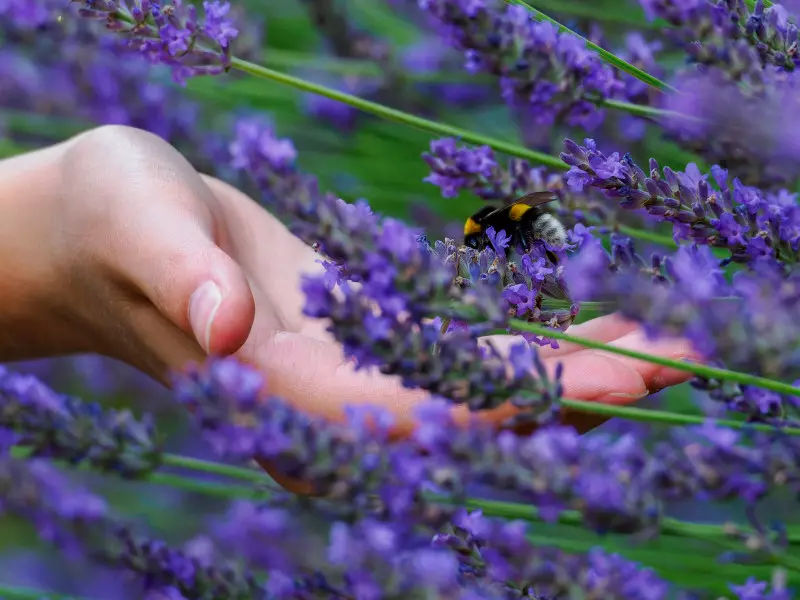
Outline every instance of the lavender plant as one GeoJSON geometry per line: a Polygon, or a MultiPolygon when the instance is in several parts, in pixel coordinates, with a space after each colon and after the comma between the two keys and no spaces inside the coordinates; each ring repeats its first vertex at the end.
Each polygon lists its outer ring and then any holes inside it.
{"type": "MultiPolygon", "coordinates": [[[[347,203],[297,166],[298,150],[257,115],[237,119],[226,144],[214,145],[221,172],[250,176],[265,208],[284,219],[294,234],[318,251],[323,269],[302,279],[306,317],[321,319],[358,369],[375,369],[433,397],[416,408],[414,431],[398,439],[395,419],[378,405],[351,409],[336,423],[300,411],[270,392],[269,380],[229,357],[174,373],[173,392],[221,461],[265,464],[278,481],[304,485],[305,496],[280,493],[266,476],[243,466],[190,461],[165,453],[152,421],[58,394],[32,377],[0,371],[0,511],[32,524],[43,541],[74,557],[128,574],[147,599],[287,598],[606,599],[729,598],[786,600],[796,596],[798,533],[767,518],[769,497],[784,490],[796,500],[800,492],[796,319],[800,214],[793,193],[755,187],[739,162],[705,172],[692,163],[679,172],[652,158],[646,172],[631,155],[601,151],[592,139],[580,146],[567,138],[560,159],[490,139],[475,149],[457,143],[458,130],[254,66],[232,51],[237,32],[226,3],[205,1],[201,10],[178,0],[82,0],[65,18],[101,20],[116,42],[92,41],[97,61],[124,44],[127,55],[170,67],[177,82],[237,69],[302,88],[443,135],[421,156],[432,172],[426,179],[449,198],[466,191],[487,202],[506,203],[533,189],[551,188],[560,198],[555,212],[570,229],[563,248],[541,241],[511,249],[512,232],[487,229],[488,247],[478,251],[452,239],[429,241],[424,231],[372,210],[366,201],[347,203]],[[596,407],[565,397],[563,365],[548,371],[539,349],[562,340],[695,373],[694,385],[729,411],[730,419],[711,419],[626,407],[596,407]],[[78,464],[118,477],[190,483],[162,469],[179,466],[237,479],[250,485],[203,488],[235,501],[187,544],[160,541],[63,476],[78,464]],[[569,328],[589,300],[637,321],[650,337],[681,336],[713,367],[663,359],[571,335],[569,328]],[[608,549],[619,537],[644,546],[673,538],[711,543],[710,557],[738,567],[737,580],[724,586],[648,568],[608,549]],[[630,432],[582,434],[561,422],[567,409],[686,425],[650,440],[630,432]],[[676,521],[667,516],[671,502],[734,502],[744,505],[744,520],[719,526],[676,521]],[[616,223],[630,212],[646,227],[672,230],[672,244],[645,260],[616,223]],[[542,537],[541,524],[567,523],[586,530],[590,545],[577,548],[559,535],[542,537]],[[486,410],[514,406],[514,417],[497,428],[481,418],[486,410]],[[517,335],[505,351],[484,336],[500,332],[517,335]],[[495,150],[515,155],[503,167],[495,150]],[[473,413],[458,419],[454,404],[473,413]],[[499,504],[492,494],[513,499],[499,504]]],[[[533,114],[539,126],[599,127],[603,105],[620,96],[651,103],[653,78],[625,79],[579,38],[548,23],[534,23],[524,5],[420,0],[448,41],[465,52],[470,69],[500,76],[505,99],[515,110],[533,114]]],[[[648,6],[677,25],[701,22],[711,5],[715,34],[736,47],[756,48],[761,63],[792,70],[791,30],[776,7],[766,10],[760,0],[742,30],[743,5],[697,1],[680,14],[676,3],[648,6]]],[[[29,30],[46,24],[52,4],[1,4],[0,15],[29,30]]],[[[763,75],[761,94],[776,93],[782,79],[763,75]]],[[[635,43],[628,58],[646,67],[652,59],[635,43]]],[[[480,141],[483,136],[467,132],[462,141],[480,141]]]]}
{"type": "Polygon", "coordinates": [[[536,124],[547,126],[558,121],[592,130],[602,121],[603,112],[595,103],[617,95],[622,86],[615,77],[613,71],[571,35],[561,33],[550,23],[535,23],[523,7],[490,2],[475,3],[445,0],[420,0],[419,7],[428,12],[447,41],[464,52],[467,70],[473,73],[486,72],[499,77],[503,97],[512,108],[530,113],[536,124]]]}
{"type": "Polygon", "coordinates": [[[694,2],[673,2],[661,0],[639,0],[649,18],[660,17],[674,27],[667,34],[683,46],[693,61],[704,66],[721,66],[734,78],[747,78],[758,74],[762,66],[772,65],[781,69],[793,71],[797,63],[798,31],[796,24],[790,21],[788,12],[781,4],[756,0],[750,8],[745,0],[705,0],[694,2]]]}

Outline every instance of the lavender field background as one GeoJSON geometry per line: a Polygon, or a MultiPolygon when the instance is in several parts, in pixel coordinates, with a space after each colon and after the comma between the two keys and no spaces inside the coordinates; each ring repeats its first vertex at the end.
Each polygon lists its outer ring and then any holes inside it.
{"type": "MultiPolygon", "coordinates": [[[[497,77],[474,66],[465,52],[448,45],[420,0],[234,0],[232,16],[240,31],[234,46],[237,57],[375,102],[557,157],[565,139],[595,138],[604,152],[629,152],[639,166],[654,157],[660,166],[683,172],[693,162],[704,172],[721,161],[747,184],[770,190],[798,191],[797,112],[786,110],[793,120],[770,123],[769,108],[733,110],[717,82],[693,81],[686,45],[664,19],[649,20],[645,9],[652,5],[689,6],[691,1],[617,0],[546,0],[530,3],[574,31],[666,82],[684,82],[694,95],[663,108],[658,91],[605,65],[592,81],[576,79],[555,108],[546,101],[514,106],[497,77]],[[661,115],[611,106],[578,106],[568,92],[580,88],[584,94],[605,93],[622,104],[690,112],[716,111],[710,131],[699,131],[661,115]]],[[[50,144],[100,124],[125,124],[153,131],[181,150],[198,169],[232,182],[255,196],[258,190],[231,167],[226,154],[237,118],[255,113],[267,119],[277,135],[294,141],[301,170],[317,175],[321,189],[332,191],[345,200],[368,199],[374,211],[424,227],[429,240],[460,237],[464,219],[484,203],[474,186],[453,184],[453,195],[427,181],[432,169],[422,153],[435,153],[430,141],[441,137],[370,115],[344,103],[238,73],[188,79],[184,86],[173,82],[168,67],[147,64],[139,55],[118,52],[108,41],[114,34],[87,35],[74,28],[73,6],[59,0],[0,0],[0,159],[50,144]]],[[[127,366],[97,355],[7,364],[11,371],[34,374],[54,390],[138,414],[150,411],[170,453],[219,462],[186,411],[168,390],[127,366]]],[[[576,524],[532,524],[534,537],[572,552],[584,552],[598,545],[653,568],[658,576],[682,587],[705,590],[710,598],[788,598],[796,596],[733,595],[728,583],[742,585],[749,577],[769,581],[775,565],[723,562],[719,545],[666,534],[641,544],[617,533],[602,537],[576,524]]],[[[205,544],[197,534],[228,509],[230,500],[216,493],[221,477],[167,466],[163,480],[130,481],[66,467],[63,473],[107,498],[115,513],[145,525],[170,544],[205,544]],[[199,489],[176,487],[170,475],[189,476],[199,489]]],[[[0,598],[73,597],[115,600],[143,598],[139,579],[97,566],[82,556],[68,559],[39,539],[30,524],[6,515],[0,521],[0,598]]],[[[640,406],[692,415],[731,416],[706,393],[684,383],[644,399],[640,406]]],[[[714,525],[746,519],[743,502],[695,499],[667,504],[668,517],[714,525]]],[[[586,436],[634,433],[650,445],[667,438],[670,426],[612,419],[586,436]]],[[[758,511],[800,532],[797,496],[787,489],[775,492],[758,511]]],[[[598,211],[600,217],[671,240],[672,226],[620,211],[610,216],[598,211]]],[[[589,215],[604,200],[590,195],[578,209],[589,215]]],[[[486,493],[499,500],[515,501],[516,496],[491,490],[486,493]]],[[[640,241],[641,255],[658,246],[650,240],[640,241]]],[[[793,88],[777,106],[797,103],[793,88]]],[[[800,572],[788,572],[788,583],[800,587],[800,572]]],[[[562,85],[572,75],[558,70],[553,81],[562,85]]],[[[788,547],[788,557],[800,563],[797,546],[788,547]]],[[[800,7],[787,0],[788,14],[800,15],[800,7]]],[[[578,316],[578,322],[596,315],[589,309],[578,316]]]]}

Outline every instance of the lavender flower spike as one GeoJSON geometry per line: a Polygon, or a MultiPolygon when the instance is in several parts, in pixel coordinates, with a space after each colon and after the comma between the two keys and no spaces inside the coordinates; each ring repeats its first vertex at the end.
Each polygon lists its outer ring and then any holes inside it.
{"type": "Polygon", "coordinates": [[[0,426],[16,432],[18,444],[31,449],[33,455],[66,460],[72,464],[87,463],[99,471],[114,472],[124,477],[136,478],[145,476],[161,466],[162,452],[156,439],[152,420],[148,417],[138,422],[129,412],[104,409],[96,404],[84,403],[75,398],[58,394],[32,376],[12,373],[0,366],[0,426]]]}
{"type": "MultiPolygon", "coordinates": [[[[343,345],[347,355],[357,359],[357,367],[378,366],[383,373],[400,375],[407,386],[421,388],[481,411],[507,402],[543,415],[549,414],[561,391],[557,376],[553,382],[544,375],[544,367],[522,339],[515,355],[518,364],[511,369],[506,359],[491,349],[483,351],[476,338],[488,328],[504,327],[508,320],[508,305],[504,290],[485,285],[459,287],[454,270],[435,252],[418,242],[418,233],[395,219],[380,220],[363,200],[353,205],[319,191],[316,180],[299,172],[294,163],[296,155],[290,141],[277,139],[269,129],[256,120],[241,121],[231,148],[234,166],[247,169],[259,187],[271,210],[291,218],[290,227],[294,233],[336,262],[326,275],[305,278],[302,285],[308,301],[304,309],[306,316],[331,319],[331,331],[343,345]],[[482,324],[473,328],[443,332],[429,322],[436,315],[482,324]],[[359,289],[349,286],[344,279],[359,282],[359,289]],[[332,288],[338,282],[342,294],[332,294],[332,288]]],[[[543,314],[535,302],[541,282],[533,285],[533,279],[545,281],[548,275],[532,260],[526,276],[516,283],[531,283],[526,299],[512,298],[521,316],[534,309],[534,319],[543,314]]],[[[569,323],[574,316],[570,310],[568,315],[547,315],[557,321],[569,323]]]]}
{"type": "Polygon", "coordinates": [[[766,8],[764,0],[756,0],[752,13],[748,9],[745,0],[698,0],[677,2],[670,0],[639,0],[649,18],[659,17],[669,22],[673,27],[668,33],[684,46],[693,61],[706,66],[720,66],[735,78],[754,75],[764,66],[772,66],[791,71],[798,65],[798,44],[800,37],[797,26],[789,22],[787,10],[777,2],[766,8]]]}
{"type": "Polygon", "coordinates": [[[138,536],[125,524],[110,516],[102,499],[86,491],[74,488],[46,461],[22,461],[0,456],[0,514],[10,514],[31,522],[37,529],[41,538],[72,554],[82,554],[98,564],[120,569],[135,575],[141,581],[146,592],[163,592],[167,598],[253,600],[258,589],[254,579],[236,563],[219,560],[202,560],[188,551],[173,549],[163,542],[138,536]]]}
{"type": "Polygon", "coordinates": [[[645,173],[628,154],[621,156],[616,152],[608,156],[597,150],[594,140],[586,139],[582,147],[567,138],[561,157],[570,167],[567,183],[577,192],[589,187],[600,189],[610,198],[619,199],[620,208],[635,210],[644,209],[654,218],[672,223],[675,240],[690,240],[696,243],[729,249],[732,261],[746,263],[765,257],[793,263],[800,257],[800,208],[793,196],[784,191],[776,194],[764,194],[758,189],[744,186],[737,178],[729,182],[727,170],[714,165],[710,173],[719,191],[714,189],[708,179],[692,162],[684,172],[676,172],[666,166],[662,171],[654,159],[650,160],[649,173],[645,173]]]}
{"type": "Polygon", "coordinates": [[[155,0],[70,0],[80,4],[79,14],[86,18],[105,19],[107,28],[127,36],[132,47],[137,48],[152,63],[163,63],[173,67],[173,75],[178,83],[193,75],[218,74],[230,68],[230,45],[239,33],[228,17],[230,6],[227,2],[204,0],[205,21],[198,20],[196,6],[183,0],[160,1],[155,0]]]}
{"type": "Polygon", "coordinates": [[[611,68],[585,47],[584,43],[568,33],[561,33],[552,23],[535,21],[523,6],[505,4],[500,0],[471,1],[459,0],[418,0],[419,7],[429,13],[451,45],[465,53],[467,71],[474,73],[485,72],[499,77],[504,100],[512,107],[530,115],[536,124],[547,125],[562,120],[569,125],[592,130],[603,121],[603,114],[594,101],[608,98],[621,91],[621,84],[611,68]]]}

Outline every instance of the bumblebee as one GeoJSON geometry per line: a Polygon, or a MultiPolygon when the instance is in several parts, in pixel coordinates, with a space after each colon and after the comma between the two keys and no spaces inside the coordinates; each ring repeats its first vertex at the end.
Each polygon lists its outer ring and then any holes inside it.
{"type": "MultiPolygon", "coordinates": [[[[553,246],[560,246],[566,243],[566,227],[555,217],[538,207],[558,198],[551,191],[541,191],[528,194],[503,207],[497,208],[487,205],[466,220],[464,228],[464,244],[480,251],[490,243],[485,231],[491,226],[498,232],[502,230],[511,237],[510,243],[506,250],[507,256],[511,249],[521,245],[525,251],[529,250],[532,243],[537,240],[542,240],[553,246]]],[[[556,258],[548,250],[548,255],[554,263],[556,258]]]]}

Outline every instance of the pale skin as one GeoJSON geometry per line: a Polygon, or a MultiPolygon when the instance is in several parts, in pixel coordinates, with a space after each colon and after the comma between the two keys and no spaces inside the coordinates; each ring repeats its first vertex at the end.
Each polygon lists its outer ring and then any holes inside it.
{"type": "MultiPolygon", "coordinates": [[[[347,404],[376,403],[394,412],[398,420],[398,436],[412,429],[413,409],[427,394],[403,388],[397,378],[355,369],[326,330],[325,322],[302,316],[301,274],[320,272],[319,256],[253,200],[220,180],[197,173],[174,148],[150,133],[119,126],[105,126],[55,146],[0,162],[0,362],[85,352],[97,353],[120,359],[167,384],[170,371],[212,355],[234,355],[265,373],[269,391],[312,413],[338,420],[347,404]],[[194,291],[210,280],[219,288],[219,305],[189,304],[194,291]]],[[[565,395],[571,398],[628,405],[652,392],[685,381],[687,374],[633,359],[563,343],[560,349],[540,349],[548,370],[563,362],[565,395]]],[[[689,345],[679,341],[656,343],[646,340],[636,325],[612,314],[569,329],[569,333],[670,358],[693,358],[689,345]]],[[[572,414],[567,418],[583,430],[601,422],[592,416],[572,414]]],[[[504,420],[512,411],[504,407],[482,416],[496,424],[504,420]]],[[[497,335],[494,340],[501,348],[520,339],[497,335]]]]}

